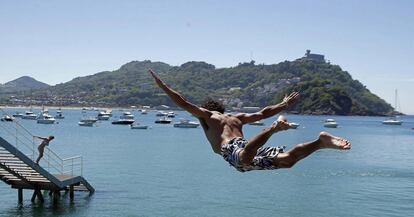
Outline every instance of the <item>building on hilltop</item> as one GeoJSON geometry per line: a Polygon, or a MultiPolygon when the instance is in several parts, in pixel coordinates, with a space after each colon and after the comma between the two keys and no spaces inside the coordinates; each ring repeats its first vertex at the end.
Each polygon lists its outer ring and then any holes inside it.
{"type": "Polygon", "coordinates": [[[319,63],[324,63],[326,62],[325,59],[324,55],[319,54],[315,54],[311,53],[311,50],[306,50],[305,56],[304,59],[319,63]]]}

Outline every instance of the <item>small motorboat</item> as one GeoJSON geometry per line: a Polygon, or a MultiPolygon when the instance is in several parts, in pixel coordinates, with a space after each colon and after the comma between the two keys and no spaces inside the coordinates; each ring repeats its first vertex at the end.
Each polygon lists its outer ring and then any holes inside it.
{"type": "Polygon", "coordinates": [[[36,115],[31,111],[26,111],[24,115],[21,116],[22,119],[35,120],[37,119],[37,115],[36,115]]]}
{"type": "Polygon", "coordinates": [[[14,118],[9,116],[10,115],[4,115],[1,119],[1,121],[11,122],[15,119],[14,118]]]}
{"type": "Polygon", "coordinates": [[[45,112],[40,113],[36,120],[37,120],[38,125],[39,124],[54,124],[56,121],[55,117],[54,119],[51,115],[49,115],[47,111],[43,111],[45,112]]]}
{"type": "Polygon", "coordinates": [[[99,120],[109,120],[110,119],[110,115],[107,114],[109,113],[103,112],[99,112],[97,118],[99,120]]]}
{"type": "Polygon", "coordinates": [[[59,109],[57,112],[57,113],[54,118],[57,119],[64,119],[65,118],[61,110],[59,109]]]}
{"type": "Polygon", "coordinates": [[[98,119],[94,117],[82,117],[80,121],[83,122],[89,122],[94,123],[98,121],[98,119]]]}
{"type": "Polygon", "coordinates": [[[167,114],[169,113],[162,111],[158,111],[156,115],[156,116],[160,117],[169,115],[167,114]]]}
{"type": "Polygon", "coordinates": [[[167,115],[168,118],[173,118],[177,115],[172,111],[170,112],[168,112],[167,115]]]}
{"type": "Polygon", "coordinates": [[[120,119],[134,119],[134,115],[132,114],[130,113],[132,112],[124,112],[123,115],[120,116],[120,119]]]}
{"type": "Polygon", "coordinates": [[[65,118],[61,109],[62,108],[59,108],[56,113],[58,114],[55,115],[55,119],[64,119],[65,118]]]}
{"type": "Polygon", "coordinates": [[[292,129],[296,129],[301,125],[299,123],[291,122],[292,123],[288,123],[290,124],[290,128],[292,129]]]}
{"type": "Polygon", "coordinates": [[[263,126],[264,124],[265,123],[260,121],[256,121],[248,124],[250,125],[259,126],[263,126]]]}
{"type": "Polygon", "coordinates": [[[382,121],[383,124],[388,125],[402,125],[403,121],[399,120],[395,117],[392,117],[392,118],[382,121]]]}
{"type": "Polygon", "coordinates": [[[333,119],[326,119],[324,125],[324,127],[331,128],[336,128],[338,127],[338,123],[333,119]]]}
{"type": "Polygon", "coordinates": [[[16,114],[11,115],[16,118],[20,118],[25,114],[18,112],[16,112],[16,114]]]}
{"type": "Polygon", "coordinates": [[[193,122],[186,119],[181,119],[180,122],[174,123],[174,125],[172,126],[179,128],[197,128],[200,124],[196,122],[193,122]]]}
{"type": "Polygon", "coordinates": [[[107,115],[111,117],[112,117],[112,110],[104,110],[106,111],[102,112],[103,115],[107,115]]]}
{"type": "Polygon", "coordinates": [[[130,127],[132,129],[148,129],[149,126],[147,125],[133,124],[131,124],[130,127]]]}
{"type": "Polygon", "coordinates": [[[89,122],[79,121],[78,124],[80,126],[92,127],[94,124],[94,122],[89,122]]]}
{"type": "Polygon", "coordinates": [[[142,115],[147,114],[148,114],[147,110],[143,109],[142,108],[141,113],[142,115]]]}
{"type": "Polygon", "coordinates": [[[113,123],[111,124],[118,125],[130,125],[134,123],[135,121],[132,119],[119,119],[111,122],[113,123]]]}
{"type": "Polygon", "coordinates": [[[62,119],[66,118],[62,115],[64,114],[59,113],[61,114],[56,114],[54,118],[57,119],[62,119]]]}
{"type": "Polygon", "coordinates": [[[156,120],[155,123],[162,124],[169,124],[173,121],[172,120],[168,118],[165,116],[161,118],[156,120]]]}

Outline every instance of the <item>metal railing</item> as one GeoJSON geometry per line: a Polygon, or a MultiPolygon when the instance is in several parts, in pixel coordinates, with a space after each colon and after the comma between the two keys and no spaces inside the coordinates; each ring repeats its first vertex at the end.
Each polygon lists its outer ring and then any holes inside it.
{"type": "MultiPolygon", "coordinates": [[[[18,118],[14,118],[13,121],[0,121],[0,136],[9,141],[17,149],[21,152],[28,156],[31,160],[35,162],[39,154],[37,147],[36,139],[32,133],[19,123],[18,118]]],[[[42,167],[52,174],[70,175],[72,176],[79,175],[83,176],[83,160],[82,156],[76,156],[68,158],[63,159],[51,149],[46,146],[44,150],[44,155],[40,163],[42,167]]],[[[0,108],[0,118],[2,118],[7,115],[7,116],[12,117],[12,115],[8,114],[4,109],[0,108]]]]}

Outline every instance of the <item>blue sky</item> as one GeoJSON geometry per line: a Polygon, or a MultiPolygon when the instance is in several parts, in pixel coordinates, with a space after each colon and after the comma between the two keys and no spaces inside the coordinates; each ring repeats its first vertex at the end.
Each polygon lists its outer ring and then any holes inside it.
{"type": "Polygon", "coordinates": [[[176,66],[191,60],[205,61],[220,67],[233,66],[240,62],[249,61],[252,57],[256,62],[269,64],[287,60],[293,60],[304,55],[306,49],[323,54],[333,63],[339,65],[364,84],[373,92],[393,104],[394,89],[398,89],[402,112],[414,114],[414,101],[410,95],[414,90],[414,72],[412,52],[414,48],[414,1],[355,1],[351,0],[301,1],[217,1],[213,0],[197,1],[98,1],[78,0],[64,1],[0,1],[0,84],[24,75],[28,75],[46,83],[54,84],[68,81],[75,77],[93,74],[101,71],[118,69],[121,65],[133,60],[145,60],[162,61],[176,66]]]}

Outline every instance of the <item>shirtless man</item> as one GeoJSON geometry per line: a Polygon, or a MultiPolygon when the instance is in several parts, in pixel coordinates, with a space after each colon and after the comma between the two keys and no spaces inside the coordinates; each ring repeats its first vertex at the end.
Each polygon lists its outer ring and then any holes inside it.
{"type": "Polygon", "coordinates": [[[43,157],[45,147],[49,145],[49,142],[53,140],[54,138],[54,136],[50,136],[46,138],[44,137],[34,136],[32,137],[40,139],[42,140],[41,144],[38,147],[39,155],[36,161],[36,164],[39,164],[40,159],[43,157]]]}
{"type": "Polygon", "coordinates": [[[260,170],[284,168],[290,168],[302,159],[308,156],[317,150],[327,148],[332,149],[349,150],[351,147],[351,143],[344,139],[333,136],[325,132],[321,132],[316,140],[296,145],[296,146],[286,152],[280,147],[262,147],[273,134],[282,131],[290,129],[290,125],[282,115],[270,126],[264,129],[258,134],[249,140],[247,140],[243,137],[242,126],[245,124],[250,123],[274,116],[295,102],[299,98],[299,93],[294,92],[284,98],[282,102],[278,104],[268,106],[255,113],[241,113],[234,115],[228,114],[224,114],[224,106],[220,103],[213,100],[209,100],[200,107],[195,105],[188,101],[180,94],[166,85],[153,70],[148,70],[158,85],[178,106],[187,111],[199,119],[207,138],[211,145],[214,152],[222,156],[228,162],[240,172],[244,172],[252,170],[260,170]]]}

